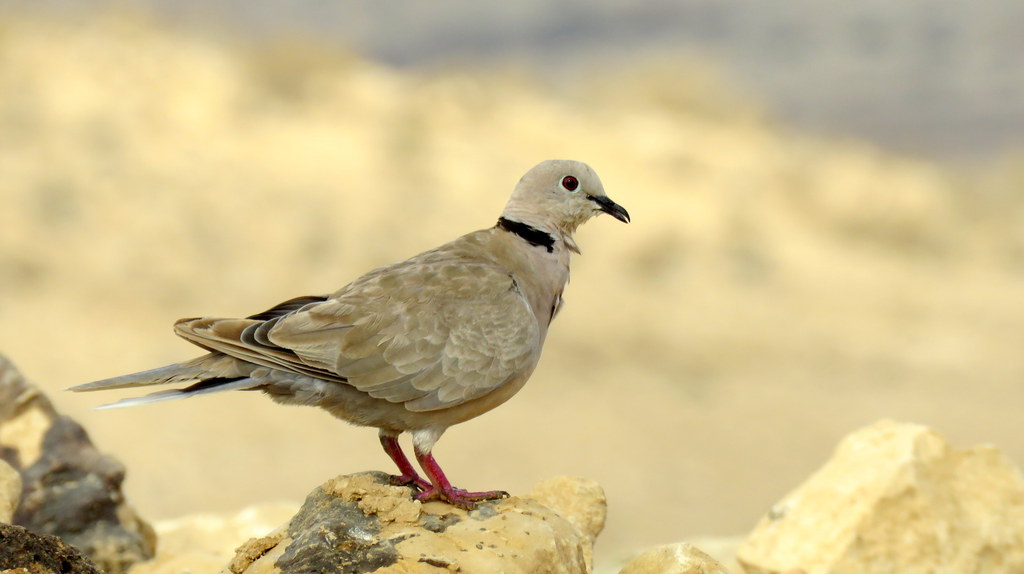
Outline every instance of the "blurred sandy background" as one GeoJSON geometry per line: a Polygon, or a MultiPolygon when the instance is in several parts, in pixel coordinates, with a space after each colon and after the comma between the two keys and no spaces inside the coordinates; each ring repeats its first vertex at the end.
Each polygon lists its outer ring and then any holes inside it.
{"type": "MultiPolygon", "coordinates": [[[[191,358],[195,349],[170,333],[175,318],[200,315],[245,316],[295,295],[332,291],[360,273],[493,223],[519,175],[550,156],[582,159],[597,168],[611,196],[630,210],[632,225],[601,217],[582,228],[566,305],[551,334],[542,364],[525,390],[501,408],[449,431],[434,451],[458,486],[522,491],[548,475],[575,474],[597,479],[607,488],[611,509],[597,559],[609,564],[645,546],[696,536],[743,534],[771,504],[823,462],[841,435],[885,416],[932,425],[961,445],[992,441],[1024,465],[1021,401],[1024,397],[1024,160],[1020,151],[1024,78],[1020,65],[1004,66],[1000,17],[965,19],[941,1],[955,84],[904,87],[903,115],[871,99],[914,80],[914,57],[877,54],[877,79],[840,66],[758,69],[743,81],[756,36],[724,27],[748,43],[707,57],[696,45],[714,43],[681,26],[637,46],[613,35],[603,41],[558,24],[535,33],[570,37],[535,50],[475,49],[442,30],[434,54],[415,43],[409,14],[399,23],[392,54],[381,36],[365,33],[376,20],[324,15],[314,27],[270,15],[259,25],[164,8],[60,6],[30,13],[22,2],[4,2],[0,11],[0,349],[129,467],[127,491],[142,515],[154,520],[200,511],[233,511],[261,501],[297,501],[331,475],[390,467],[371,429],[352,428],[314,409],[284,408],[258,395],[241,393],[125,410],[94,412],[89,408],[121,396],[59,393],[66,386],[191,358]],[[757,78],[788,79],[795,101],[757,78]]],[[[869,3],[886,38],[902,41],[915,29],[889,28],[881,3],[869,3]]],[[[500,13],[531,39],[528,16],[500,13]]],[[[820,33],[795,22],[795,38],[820,33]]],[[[246,8],[224,1],[223,13],[246,8]]]]}

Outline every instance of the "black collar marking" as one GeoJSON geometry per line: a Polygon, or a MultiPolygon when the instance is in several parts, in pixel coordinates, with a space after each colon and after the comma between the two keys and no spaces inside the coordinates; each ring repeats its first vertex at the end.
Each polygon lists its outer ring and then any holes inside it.
{"type": "Polygon", "coordinates": [[[534,246],[543,246],[549,253],[553,252],[555,238],[548,233],[521,222],[515,221],[500,217],[498,221],[497,226],[502,229],[518,236],[534,246]]]}

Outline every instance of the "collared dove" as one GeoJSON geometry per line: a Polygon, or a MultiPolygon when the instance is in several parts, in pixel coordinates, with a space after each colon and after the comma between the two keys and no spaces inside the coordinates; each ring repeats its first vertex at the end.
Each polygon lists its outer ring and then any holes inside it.
{"type": "Polygon", "coordinates": [[[403,261],[375,269],[330,295],[296,297],[248,318],[188,318],[175,323],[175,333],[210,353],[190,361],[72,387],[76,392],[188,382],[185,387],[122,400],[106,407],[128,406],[228,390],[260,390],[281,403],[319,406],[349,423],[378,428],[382,445],[401,473],[394,482],[413,486],[420,501],[440,500],[469,509],[480,501],[508,496],[502,491],[471,492],[453,487],[430,452],[446,428],[473,418],[502,404],[521,389],[537,365],[550,322],[558,310],[569,275],[570,252],[580,253],[572,237],[578,226],[602,211],[628,224],[628,211],[608,198],[596,173],[586,163],[553,159],[539,164],[522,176],[495,227],[476,231],[403,261]],[[412,434],[415,456],[427,478],[422,478],[406,457],[397,439],[403,431],[412,434]]]}

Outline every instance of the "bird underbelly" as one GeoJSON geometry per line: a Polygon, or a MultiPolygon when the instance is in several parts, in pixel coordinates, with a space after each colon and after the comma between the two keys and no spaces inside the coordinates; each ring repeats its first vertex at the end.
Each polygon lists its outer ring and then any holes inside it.
{"type": "Polygon", "coordinates": [[[472,400],[446,408],[428,411],[413,411],[408,409],[404,403],[397,403],[373,397],[346,384],[303,377],[301,381],[293,379],[271,383],[262,388],[276,402],[292,405],[316,406],[326,410],[336,417],[355,425],[387,429],[396,432],[430,428],[445,428],[466,421],[489,411],[507,401],[523,387],[531,372],[532,368],[487,394],[472,400]]]}

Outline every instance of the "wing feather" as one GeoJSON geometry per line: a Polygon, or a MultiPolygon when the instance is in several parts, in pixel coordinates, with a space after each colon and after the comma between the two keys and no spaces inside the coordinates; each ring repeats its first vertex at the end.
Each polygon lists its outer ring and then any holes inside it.
{"type": "Polygon", "coordinates": [[[246,319],[201,318],[180,320],[175,327],[179,335],[201,347],[263,366],[351,386],[374,397],[401,404],[416,412],[443,409],[483,396],[532,367],[539,354],[541,330],[536,316],[513,277],[495,262],[473,258],[450,248],[436,250],[398,264],[373,271],[328,297],[303,297],[292,299],[246,319]]]}
{"type": "Polygon", "coordinates": [[[403,402],[414,410],[431,410],[447,408],[481,396],[502,385],[536,360],[540,331],[536,317],[511,276],[494,263],[474,263],[459,260],[420,263],[357,282],[345,288],[323,303],[310,305],[277,319],[265,332],[266,341],[289,350],[303,363],[331,370],[359,390],[393,402],[403,402]]]}

